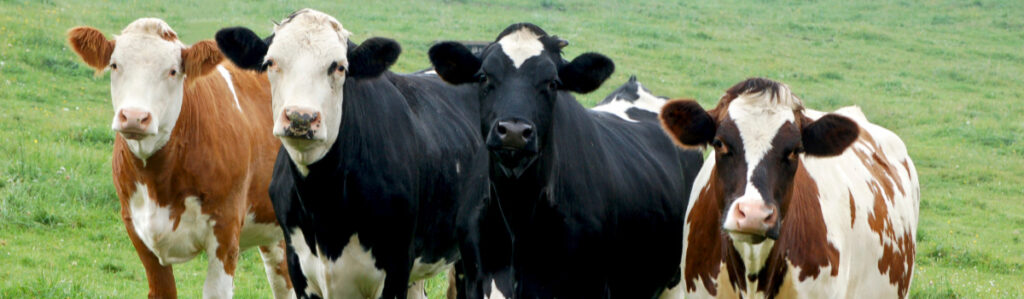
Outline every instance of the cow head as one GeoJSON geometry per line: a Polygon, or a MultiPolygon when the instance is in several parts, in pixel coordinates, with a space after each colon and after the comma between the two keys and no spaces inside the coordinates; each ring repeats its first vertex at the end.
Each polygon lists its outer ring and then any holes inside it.
{"type": "Polygon", "coordinates": [[[679,146],[691,148],[712,145],[714,152],[714,185],[720,187],[714,194],[721,194],[721,198],[706,199],[717,201],[722,212],[722,227],[734,241],[758,243],[768,237],[777,239],[781,223],[786,215],[788,201],[794,189],[793,179],[803,155],[818,156],[833,156],[842,153],[858,136],[859,128],[853,121],[842,116],[829,114],[815,121],[803,116],[803,104],[786,85],[762,78],[753,78],[739,83],[729,89],[714,109],[706,111],[693,100],[674,100],[665,105],[660,116],[664,128],[679,146]]]}
{"type": "MultiPolygon", "coordinates": [[[[460,43],[446,42],[435,45],[429,51],[430,58],[440,77],[451,84],[477,84],[481,101],[481,128],[487,145],[503,171],[511,176],[519,176],[536,158],[551,134],[554,108],[560,92],[569,91],[587,93],[596,89],[614,72],[614,64],[609,58],[597,53],[582,54],[571,62],[564,61],[560,50],[569,43],[555,36],[550,36],[536,25],[525,23],[510,25],[477,57],[460,43]]],[[[570,96],[560,100],[573,100],[570,96]]]]}
{"type": "Polygon", "coordinates": [[[109,69],[111,73],[111,95],[114,111],[112,129],[125,138],[130,150],[139,158],[145,160],[167,143],[182,107],[185,83],[213,71],[223,58],[214,42],[209,40],[199,42],[189,47],[179,41],[175,32],[162,20],[151,18],[142,18],[131,23],[113,40],[107,40],[99,30],[89,27],[75,27],[68,31],[68,38],[72,49],[99,74],[109,69]]]}
{"type": "Polygon", "coordinates": [[[339,134],[342,119],[343,87],[347,79],[354,79],[378,76],[384,72],[396,61],[400,51],[399,45],[391,39],[373,38],[358,46],[349,41],[350,33],[332,16],[309,8],[295,12],[274,28],[273,34],[263,40],[248,28],[238,27],[221,29],[216,35],[217,43],[228,58],[240,67],[266,73],[271,84],[274,121],[273,134],[281,139],[292,159],[302,171],[307,166],[321,159],[335,142],[339,134]]]}

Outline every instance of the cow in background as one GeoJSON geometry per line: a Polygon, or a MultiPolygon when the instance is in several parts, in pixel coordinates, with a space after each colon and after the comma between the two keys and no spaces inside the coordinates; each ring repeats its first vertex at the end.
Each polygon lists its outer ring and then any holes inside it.
{"type": "Polygon", "coordinates": [[[674,100],[663,108],[661,116],[664,127],[679,145],[686,148],[711,146],[714,152],[707,159],[694,185],[687,213],[682,283],[670,293],[677,297],[763,298],[907,298],[913,272],[920,192],[917,173],[903,142],[893,132],[869,122],[858,107],[848,107],[829,114],[807,109],[785,84],[754,77],[728,89],[714,109],[706,111],[692,100],[674,100]]]}
{"type": "Polygon", "coordinates": [[[214,41],[206,40],[187,47],[162,19],[144,18],[132,22],[113,40],[107,40],[99,30],[89,27],[75,27],[68,32],[71,48],[98,73],[111,71],[111,95],[114,111],[112,129],[117,132],[112,159],[114,184],[121,204],[121,213],[129,236],[145,268],[152,298],[176,298],[175,281],[171,264],[186,262],[205,250],[209,263],[203,294],[209,298],[231,298],[233,291],[233,280],[240,251],[258,245],[276,299],[293,297],[285,261],[283,237],[267,193],[278,141],[266,132],[271,129],[269,84],[265,76],[241,70],[229,63],[221,63],[223,58],[214,41]]]}
{"type": "Polygon", "coordinates": [[[478,56],[461,44],[454,42],[439,43],[430,49],[429,56],[439,76],[451,83],[474,88],[480,102],[479,135],[484,138],[490,153],[490,177],[495,204],[511,227],[513,240],[512,259],[516,298],[653,298],[679,281],[683,215],[690,186],[703,160],[700,152],[675,149],[669,137],[660,129],[656,117],[658,105],[652,109],[612,100],[612,105],[585,109],[570,92],[586,93],[597,89],[614,71],[613,61],[598,53],[585,53],[570,62],[562,58],[561,51],[568,43],[532,24],[521,23],[509,26],[478,56]]]}

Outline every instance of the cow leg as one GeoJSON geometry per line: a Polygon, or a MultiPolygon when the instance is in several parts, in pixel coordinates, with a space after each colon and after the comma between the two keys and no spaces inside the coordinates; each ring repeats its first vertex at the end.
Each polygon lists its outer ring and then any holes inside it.
{"type": "Polygon", "coordinates": [[[233,278],[239,254],[238,240],[241,223],[238,221],[232,221],[229,219],[220,219],[224,224],[219,223],[215,224],[211,240],[207,242],[208,270],[203,290],[203,298],[231,298],[233,295],[233,278]]]}
{"type": "Polygon", "coordinates": [[[461,294],[465,297],[464,293],[460,293],[458,289],[465,289],[464,282],[459,281],[457,278],[459,274],[457,269],[462,268],[462,261],[460,261],[455,263],[449,270],[447,274],[448,276],[448,287],[446,295],[448,299],[458,299],[460,294],[461,294]]]}
{"type": "Polygon", "coordinates": [[[135,232],[133,222],[130,216],[123,215],[123,219],[130,239],[137,252],[145,270],[149,286],[148,298],[177,298],[176,291],[175,280],[171,266],[165,266],[160,263],[159,260],[141,240],[135,232]]]}
{"type": "Polygon", "coordinates": [[[427,299],[425,288],[425,280],[421,280],[412,283],[408,288],[407,294],[407,298],[423,299],[427,299]]]}
{"type": "Polygon", "coordinates": [[[265,268],[267,277],[273,292],[275,299],[290,298],[295,298],[295,294],[292,289],[292,285],[289,278],[286,260],[285,241],[281,240],[276,246],[260,246],[259,249],[265,268]]]}

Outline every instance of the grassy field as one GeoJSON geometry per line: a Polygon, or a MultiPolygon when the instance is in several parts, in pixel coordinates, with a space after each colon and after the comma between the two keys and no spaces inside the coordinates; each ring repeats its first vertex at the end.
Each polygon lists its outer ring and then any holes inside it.
{"type": "MultiPolygon", "coordinates": [[[[144,272],[125,234],[111,178],[110,155],[114,133],[110,130],[109,77],[96,77],[66,45],[64,31],[79,24],[98,27],[110,37],[138,17],[159,17],[169,22],[187,44],[210,37],[223,26],[247,25],[261,34],[269,33],[271,19],[277,20],[302,7],[312,7],[336,16],[358,41],[375,35],[396,38],[405,50],[394,70],[405,73],[427,67],[426,50],[435,39],[489,40],[510,23],[530,21],[570,41],[567,58],[590,50],[604,53],[616,61],[617,71],[603,88],[579,100],[592,105],[633,73],[658,95],[696,98],[706,106],[715,103],[724,89],[749,76],[764,76],[786,82],[814,109],[827,110],[846,105],[860,105],[871,120],[902,135],[919,169],[922,193],[913,296],[924,298],[973,298],[1024,297],[1024,104],[1024,1],[881,1],[865,4],[834,0],[810,1],[721,1],[693,4],[688,1],[419,1],[248,1],[180,1],[155,3],[140,1],[0,0],[0,298],[74,298],[141,297],[147,292],[144,272]]],[[[235,282],[238,298],[267,298],[270,292],[256,251],[244,252],[235,282]]],[[[200,297],[206,263],[200,258],[175,267],[179,294],[188,298],[200,297]]],[[[444,279],[431,280],[431,295],[442,294],[444,279]]]]}

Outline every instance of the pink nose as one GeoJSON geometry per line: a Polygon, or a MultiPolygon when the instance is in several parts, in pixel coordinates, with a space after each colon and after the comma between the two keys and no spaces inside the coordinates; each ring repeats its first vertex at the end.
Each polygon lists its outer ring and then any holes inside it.
{"type": "Polygon", "coordinates": [[[733,217],[737,223],[737,232],[763,235],[774,226],[778,216],[775,210],[762,203],[742,202],[736,204],[736,208],[733,211],[733,217]]]}
{"type": "Polygon", "coordinates": [[[283,123],[285,135],[291,137],[295,137],[308,139],[312,139],[315,134],[320,128],[321,122],[321,118],[318,112],[312,109],[296,107],[285,107],[283,112],[284,114],[283,123]]]}
{"type": "Polygon", "coordinates": [[[142,110],[130,108],[124,108],[119,110],[118,119],[120,123],[121,133],[127,138],[132,139],[136,139],[147,133],[148,128],[151,123],[152,118],[150,113],[142,110]]]}

